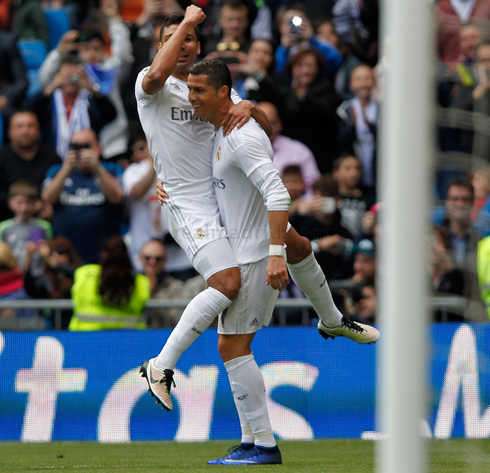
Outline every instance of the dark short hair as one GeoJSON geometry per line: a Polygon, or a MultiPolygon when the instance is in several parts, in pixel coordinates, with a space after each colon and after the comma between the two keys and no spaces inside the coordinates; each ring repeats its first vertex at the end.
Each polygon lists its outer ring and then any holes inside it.
{"type": "MultiPolygon", "coordinates": [[[[161,27],[159,37],[160,42],[163,42],[163,33],[165,28],[173,25],[177,25],[181,24],[184,19],[184,13],[180,12],[174,12],[165,18],[161,27]]],[[[198,26],[194,26],[194,30],[196,37],[196,39],[199,43],[200,39],[200,31],[198,26]]]]}
{"type": "Polygon", "coordinates": [[[289,165],[285,167],[282,172],[282,177],[289,175],[300,175],[302,178],[303,176],[303,175],[301,167],[297,165],[289,165]]]}
{"type": "Polygon", "coordinates": [[[446,195],[446,199],[448,194],[451,187],[460,187],[468,189],[470,191],[472,202],[474,199],[474,189],[472,184],[468,179],[464,178],[456,178],[452,180],[451,180],[447,187],[446,195]]]}
{"type": "Polygon", "coordinates": [[[99,30],[93,29],[89,29],[85,30],[81,30],[79,37],[78,42],[83,43],[85,43],[89,42],[93,40],[97,40],[104,44],[105,44],[104,38],[102,34],[99,30]]]}
{"type": "Polygon", "coordinates": [[[312,188],[313,192],[319,193],[324,197],[337,197],[339,193],[338,189],[338,185],[334,178],[330,175],[325,174],[312,183],[312,188]]]}
{"type": "Polygon", "coordinates": [[[70,54],[66,55],[61,58],[59,67],[61,70],[61,66],[65,64],[69,64],[79,66],[83,63],[82,62],[78,56],[74,56],[74,55],[70,54]]]}
{"type": "Polygon", "coordinates": [[[193,65],[189,70],[189,74],[196,75],[206,75],[208,84],[212,85],[215,90],[219,90],[223,86],[227,86],[229,90],[228,94],[230,97],[232,85],[232,81],[230,72],[226,64],[220,60],[203,60],[193,65]]]}
{"type": "Polygon", "coordinates": [[[224,8],[225,6],[233,10],[238,10],[245,9],[248,14],[249,8],[243,1],[239,0],[221,0],[220,10],[224,8]]]}
{"type": "Polygon", "coordinates": [[[356,159],[360,164],[361,162],[360,160],[355,154],[351,153],[344,153],[334,160],[333,165],[333,170],[338,170],[340,167],[343,161],[350,158],[352,159],[356,159]]]}

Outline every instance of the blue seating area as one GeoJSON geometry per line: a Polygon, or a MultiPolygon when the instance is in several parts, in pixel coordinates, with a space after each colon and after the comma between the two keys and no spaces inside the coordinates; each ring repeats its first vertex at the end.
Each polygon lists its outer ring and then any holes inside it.
{"type": "Polygon", "coordinates": [[[29,88],[27,92],[27,96],[31,96],[41,90],[41,85],[39,75],[39,69],[47,55],[46,44],[41,40],[20,40],[18,43],[18,47],[23,57],[27,72],[29,83],[29,88]]]}
{"type": "Polygon", "coordinates": [[[70,23],[68,13],[63,9],[47,9],[45,13],[49,28],[50,32],[50,40],[49,44],[50,50],[54,49],[58,44],[61,38],[66,32],[70,30],[70,23]]]}

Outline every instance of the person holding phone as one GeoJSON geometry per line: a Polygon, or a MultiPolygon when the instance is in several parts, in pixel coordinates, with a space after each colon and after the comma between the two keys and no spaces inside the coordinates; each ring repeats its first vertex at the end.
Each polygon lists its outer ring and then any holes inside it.
{"type": "Polygon", "coordinates": [[[119,232],[119,225],[121,217],[121,204],[123,197],[123,192],[120,180],[123,172],[120,167],[110,162],[101,162],[101,155],[100,146],[94,131],[89,129],[84,129],[74,133],[69,144],[69,149],[62,165],[55,165],[49,169],[43,185],[42,198],[53,205],[53,223],[54,233],[58,236],[65,236],[72,241],[79,255],[85,263],[98,263],[102,244],[104,239],[119,232]]]}

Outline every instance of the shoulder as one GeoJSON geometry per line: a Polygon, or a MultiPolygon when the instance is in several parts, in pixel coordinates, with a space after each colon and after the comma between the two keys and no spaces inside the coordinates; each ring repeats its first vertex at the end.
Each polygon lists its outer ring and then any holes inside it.
{"type": "Polygon", "coordinates": [[[266,138],[268,139],[267,135],[256,120],[251,117],[246,124],[240,128],[235,127],[232,131],[228,137],[229,142],[232,147],[237,147],[248,144],[248,143],[261,142],[266,138]]]}
{"type": "Polygon", "coordinates": [[[38,154],[42,159],[43,160],[54,165],[59,164],[62,162],[54,147],[50,145],[42,144],[39,148],[39,152],[38,154]]]}
{"type": "Polygon", "coordinates": [[[97,276],[100,274],[101,270],[101,266],[96,264],[89,264],[81,266],[75,270],[75,278],[85,278],[90,277],[97,276]]]}
{"type": "Polygon", "coordinates": [[[46,178],[51,178],[55,176],[59,171],[61,168],[61,162],[60,164],[56,164],[50,167],[47,172],[46,174],[46,178]]]}
{"type": "Polygon", "coordinates": [[[49,239],[49,234],[50,234],[52,230],[52,226],[51,223],[45,220],[41,219],[36,219],[35,221],[35,225],[43,229],[48,237],[49,239]]]}
{"type": "Polygon", "coordinates": [[[102,166],[115,177],[119,177],[123,175],[123,171],[122,167],[112,162],[102,162],[102,166]]]}
{"type": "Polygon", "coordinates": [[[1,222],[0,223],[0,239],[1,237],[1,236],[5,230],[14,224],[14,220],[12,218],[10,219],[5,220],[1,222]]]}

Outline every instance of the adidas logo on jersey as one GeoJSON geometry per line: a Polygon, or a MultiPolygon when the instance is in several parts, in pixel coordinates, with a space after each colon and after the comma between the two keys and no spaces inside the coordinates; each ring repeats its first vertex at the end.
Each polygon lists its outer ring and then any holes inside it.
{"type": "Polygon", "coordinates": [[[259,324],[258,320],[256,319],[258,318],[254,318],[250,324],[250,326],[258,326],[259,324]]]}
{"type": "Polygon", "coordinates": [[[183,90],[177,85],[179,84],[174,84],[174,89],[180,92],[183,90]]]}

